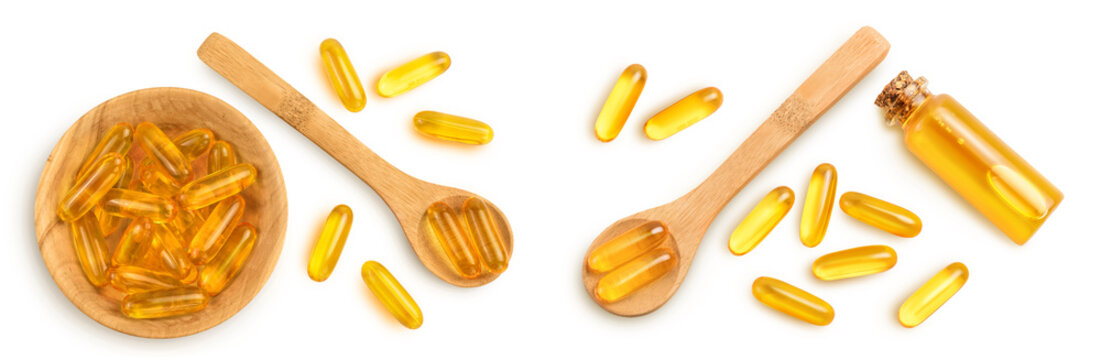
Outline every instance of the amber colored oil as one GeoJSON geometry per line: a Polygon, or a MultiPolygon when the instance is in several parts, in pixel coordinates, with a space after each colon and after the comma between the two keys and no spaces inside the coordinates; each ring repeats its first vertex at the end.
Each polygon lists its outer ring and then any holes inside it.
{"type": "Polygon", "coordinates": [[[927,81],[923,78],[913,79],[904,71],[884,89],[875,104],[886,109],[889,123],[899,123],[903,131],[906,147],[1017,244],[1023,245],[1044,222],[1063,198],[1063,194],[1052,184],[951,96],[944,94],[932,95],[925,87],[927,81]]]}

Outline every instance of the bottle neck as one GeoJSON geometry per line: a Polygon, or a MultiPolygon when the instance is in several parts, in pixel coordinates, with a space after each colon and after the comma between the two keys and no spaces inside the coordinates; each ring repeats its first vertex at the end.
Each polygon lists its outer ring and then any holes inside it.
{"type": "Polygon", "coordinates": [[[875,104],[885,110],[885,118],[888,124],[902,126],[914,111],[927,99],[933,96],[927,88],[927,81],[924,77],[912,78],[907,71],[903,71],[890,82],[876,99],[875,104]]]}

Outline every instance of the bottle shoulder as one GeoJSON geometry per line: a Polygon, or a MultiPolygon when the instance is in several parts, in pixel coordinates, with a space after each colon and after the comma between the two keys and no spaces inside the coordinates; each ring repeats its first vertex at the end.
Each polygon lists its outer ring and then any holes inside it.
{"type": "Polygon", "coordinates": [[[930,119],[942,119],[946,117],[950,117],[971,116],[962,105],[951,96],[947,94],[938,94],[928,98],[911,113],[905,121],[902,127],[908,131],[919,126],[930,119]]]}

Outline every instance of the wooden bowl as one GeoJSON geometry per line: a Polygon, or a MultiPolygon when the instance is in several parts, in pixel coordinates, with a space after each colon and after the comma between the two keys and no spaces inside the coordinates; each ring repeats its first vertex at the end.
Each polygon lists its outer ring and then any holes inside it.
{"type": "MultiPolygon", "coordinates": [[[[245,306],[261,289],[269,277],[281,253],[287,218],[287,204],[284,183],[278,163],[266,140],[247,118],[228,104],[208,94],[181,88],[150,88],[123,94],[98,105],[76,121],[60,139],[47,160],[39,182],[35,203],[35,223],[38,242],[46,266],[58,286],[74,305],[91,318],[108,327],[130,335],[152,338],[169,338],[190,335],[210,328],[228,319],[245,306]],[[96,288],[87,280],[76,259],[68,225],[60,220],[56,214],[59,199],[64,190],[72,186],[74,176],[84,157],[96,144],[106,129],[119,122],[129,122],[134,126],[143,121],[149,121],[157,125],[171,137],[190,129],[205,128],[212,130],[217,138],[231,143],[236,150],[239,161],[252,163],[258,170],[258,180],[242,193],[248,207],[242,221],[255,225],[260,235],[246,264],[236,278],[224,291],[212,298],[207,308],[199,312],[180,316],[157,319],[131,319],[120,312],[121,293],[108,287],[96,288]]],[[[111,249],[117,243],[120,230],[107,239],[111,249]]]]}

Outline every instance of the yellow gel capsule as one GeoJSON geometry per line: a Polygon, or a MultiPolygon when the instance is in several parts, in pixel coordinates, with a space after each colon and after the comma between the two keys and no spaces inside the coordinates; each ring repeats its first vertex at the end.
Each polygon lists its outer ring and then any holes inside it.
{"type": "Polygon", "coordinates": [[[949,265],[935,275],[924,284],[903,303],[899,310],[898,317],[899,321],[903,326],[911,328],[921,324],[959,290],[968,279],[969,271],[964,264],[957,262],[949,265]]]}
{"type": "Polygon", "coordinates": [[[410,329],[417,329],[423,324],[423,316],[421,310],[414,300],[388,270],[382,265],[375,261],[366,261],[361,268],[361,275],[365,283],[373,294],[382,302],[385,307],[401,324],[410,329]]]}
{"type": "Polygon", "coordinates": [[[173,139],[173,142],[183,155],[190,161],[200,157],[210,149],[214,140],[214,135],[212,131],[208,129],[195,129],[184,133],[173,139]]]}
{"type": "Polygon", "coordinates": [[[249,224],[239,224],[233,231],[222,248],[203,268],[200,275],[200,286],[209,296],[214,296],[221,292],[237,275],[244,265],[252,250],[258,236],[256,228],[249,224]]]}
{"type": "Polygon", "coordinates": [[[182,183],[190,180],[193,175],[191,165],[188,159],[165,133],[155,125],[149,122],[143,122],[136,127],[134,137],[135,141],[145,152],[146,156],[152,159],[155,166],[177,182],[182,183]]]}
{"type": "Polygon", "coordinates": [[[96,205],[109,190],[116,185],[124,170],[125,161],[118,153],[110,153],[105,155],[82,176],[76,182],[61,198],[57,211],[59,218],[64,221],[70,222],[83,216],[93,209],[96,205]]]}
{"type": "Polygon", "coordinates": [[[668,228],[662,221],[648,221],[622,233],[611,240],[600,245],[592,251],[586,261],[589,270],[595,272],[607,272],[657,247],[668,237],[668,228]]]}
{"type": "Polygon", "coordinates": [[[239,222],[245,211],[245,201],[241,196],[236,195],[228,199],[223,200],[213,209],[189,243],[188,254],[191,260],[198,265],[204,264],[218,252],[232,232],[234,226],[239,222]]]}
{"type": "Polygon", "coordinates": [[[490,142],[494,136],[491,126],[477,120],[431,111],[423,111],[416,114],[413,120],[415,129],[422,134],[444,140],[469,144],[482,145],[490,142]]]}
{"type": "Polygon", "coordinates": [[[716,87],[709,87],[697,91],[671,105],[649,119],[644,126],[644,131],[647,137],[653,140],[659,140],[664,139],[694,124],[710,115],[720,107],[723,101],[722,93],[716,87]]]}
{"type": "Polygon", "coordinates": [[[125,229],[112,257],[113,264],[117,266],[134,264],[146,255],[141,252],[149,249],[148,243],[152,241],[154,234],[153,224],[151,220],[147,218],[140,218],[132,221],[129,226],[125,229]]]}
{"type": "Polygon", "coordinates": [[[196,264],[189,259],[187,251],[183,246],[179,237],[163,224],[154,224],[154,237],[145,259],[140,265],[156,270],[160,270],[171,274],[181,281],[189,284],[197,281],[198,275],[196,264]]]}
{"type": "Polygon", "coordinates": [[[777,279],[766,277],[758,277],[752,285],[752,293],[756,299],[768,306],[791,316],[815,325],[823,326],[831,323],[835,315],[833,307],[823,300],[805,291],[777,279]]]}
{"type": "Polygon", "coordinates": [[[647,73],[644,67],[638,64],[632,64],[625,69],[617,81],[598,116],[595,126],[595,132],[598,139],[607,143],[617,137],[628,118],[636,103],[647,80],[647,73]]]}
{"type": "Polygon", "coordinates": [[[243,163],[228,167],[217,172],[206,175],[184,186],[180,190],[179,201],[181,206],[188,209],[196,209],[213,204],[239,193],[256,181],[257,172],[253,164],[243,163]]]}
{"type": "Polygon", "coordinates": [[[176,288],[186,285],[169,274],[130,265],[121,265],[113,268],[110,273],[110,282],[111,286],[127,294],[176,288]]]}
{"type": "Polygon", "coordinates": [[[425,214],[428,227],[459,275],[466,278],[474,278],[480,275],[481,269],[474,247],[459,221],[458,216],[451,207],[442,202],[437,202],[430,205],[425,214]]]}
{"type": "Polygon", "coordinates": [[[228,143],[224,141],[215,141],[212,146],[208,158],[208,162],[207,173],[213,173],[237,164],[236,155],[232,146],[228,143]]]}
{"type": "Polygon", "coordinates": [[[490,272],[501,273],[507,269],[509,257],[497,226],[490,210],[482,199],[475,197],[471,197],[464,201],[462,209],[463,216],[466,223],[470,238],[477,249],[483,263],[490,272]]]}
{"type": "Polygon", "coordinates": [[[359,112],[365,107],[366,101],[365,92],[358,76],[349,58],[341,44],[335,39],[330,38],[323,41],[320,46],[320,53],[325,70],[331,85],[346,109],[352,112],[359,112]]]}
{"type": "Polygon", "coordinates": [[[122,302],[122,312],[130,318],[141,319],[160,318],[181,315],[200,311],[206,307],[209,302],[209,297],[200,289],[196,287],[182,287],[173,289],[137,293],[126,296],[122,302]]]}
{"type": "Polygon", "coordinates": [[[106,214],[120,217],[133,218],[148,218],[154,222],[160,223],[172,220],[177,215],[177,205],[171,199],[153,194],[131,190],[114,188],[109,190],[101,200],[101,207],[106,214]]]}
{"type": "Polygon", "coordinates": [[[601,277],[596,286],[595,293],[600,300],[609,303],[616,302],[632,294],[647,285],[661,278],[674,269],[677,263],[677,257],[669,248],[659,248],[650,251],[616,268],[611,272],[601,277]]]}
{"type": "Polygon", "coordinates": [[[99,160],[109,153],[114,153],[122,155],[127,155],[132,144],[133,127],[128,123],[118,123],[108,130],[89,154],[78,171],[75,178],[79,178],[99,160]]]}
{"type": "Polygon", "coordinates": [[[753,249],[767,236],[789,211],[793,205],[795,197],[793,191],[784,185],[776,188],[769,192],[739,224],[730,236],[728,247],[734,255],[744,255],[753,249]]]}
{"type": "Polygon", "coordinates": [[[382,75],[377,85],[377,92],[384,97],[392,97],[413,89],[429,81],[445,72],[451,66],[451,58],[444,52],[436,51],[425,55],[404,64],[382,75]]]}
{"type": "Polygon", "coordinates": [[[856,192],[846,192],[840,197],[839,204],[842,211],[856,219],[892,234],[903,237],[913,237],[921,233],[922,223],[918,216],[906,209],[880,199],[856,192]]]}
{"type": "MultiPolygon", "coordinates": [[[[179,192],[180,186],[175,179],[156,167],[153,158],[147,156],[141,163],[142,170],[138,172],[138,179],[147,191],[154,194],[171,198],[175,197],[179,192]]],[[[214,135],[209,129],[197,129],[184,133],[172,141],[189,162],[193,160],[212,148],[214,135]]],[[[208,173],[215,172],[208,168],[208,173]]]]}
{"type": "Polygon", "coordinates": [[[92,213],[88,213],[69,224],[76,257],[87,279],[96,287],[101,287],[108,283],[109,255],[110,251],[107,244],[102,235],[98,222],[92,213]]]}
{"type": "Polygon", "coordinates": [[[316,243],[308,264],[308,275],[312,280],[320,282],[326,280],[331,274],[341,254],[352,224],[353,218],[352,210],[348,206],[341,204],[332,209],[326,220],[321,233],[316,243]]]}
{"type": "Polygon", "coordinates": [[[815,168],[809,183],[800,226],[800,237],[803,244],[808,247],[814,247],[820,244],[825,235],[832,211],[836,188],[837,178],[837,171],[830,163],[824,163],[815,168]]]}
{"type": "Polygon", "coordinates": [[[897,254],[891,247],[880,245],[871,245],[843,250],[824,255],[815,260],[812,266],[812,272],[819,280],[839,280],[884,272],[894,267],[897,262],[897,254]]]}

